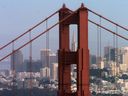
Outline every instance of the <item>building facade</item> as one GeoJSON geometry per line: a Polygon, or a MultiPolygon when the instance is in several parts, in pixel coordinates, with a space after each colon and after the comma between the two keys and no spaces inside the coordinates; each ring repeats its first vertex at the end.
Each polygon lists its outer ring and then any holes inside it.
{"type": "Polygon", "coordinates": [[[15,52],[11,55],[11,70],[16,70],[14,71],[18,72],[22,71],[23,65],[23,55],[21,51],[19,50],[15,52]]]}

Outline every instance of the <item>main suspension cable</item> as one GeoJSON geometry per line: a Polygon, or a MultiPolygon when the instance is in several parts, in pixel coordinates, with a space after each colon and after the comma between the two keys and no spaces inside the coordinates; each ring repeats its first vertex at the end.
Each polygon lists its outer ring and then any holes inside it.
{"type": "Polygon", "coordinates": [[[89,19],[88,20],[88,21],[95,25],[99,26],[100,27],[108,32],[109,32],[116,35],[121,38],[127,41],[128,41],[128,38],[125,37],[119,34],[118,34],[111,30],[103,26],[102,26],[95,22],[89,19]]]}
{"type": "Polygon", "coordinates": [[[35,40],[41,36],[46,33],[50,30],[52,29],[59,24],[63,22],[72,16],[77,12],[78,12],[78,8],[77,10],[73,12],[69,15],[65,17],[65,18],[60,21],[56,23],[52,26],[46,30],[41,33],[37,36],[32,39],[30,40],[32,41],[29,41],[18,48],[14,50],[16,51],[12,52],[0,59],[0,62],[11,55],[15,52],[21,49],[27,45],[31,42],[35,41],[35,40]]]}
{"type": "Polygon", "coordinates": [[[9,42],[5,45],[0,48],[1,51],[3,49],[12,43],[20,38],[31,31],[37,27],[50,18],[59,12],[59,10],[55,12],[40,22],[34,26],[27,30],[27,31],[20,35],[16,38],[9,42]]]}
{"type": "Polygon", "coordinates": [[[87,8],[87,10],[96,15],[104,19],[105,20],[106,20],[111,23],[127,31],[128,31],[128,29],[123,26],[120,25],[105,17],[91,10],[87,8]]]}

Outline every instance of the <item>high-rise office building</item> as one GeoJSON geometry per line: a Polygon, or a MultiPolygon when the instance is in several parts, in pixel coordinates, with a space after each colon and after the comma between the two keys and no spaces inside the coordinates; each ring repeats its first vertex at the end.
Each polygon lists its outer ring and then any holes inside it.
{"type": "Polygon", "coordinates": [[[109,56],[110,52],[110,48],[111,49],[113,48],[110,46],[105,46],[104,49],[104,56],[109,56]]]}
{"type": "Polygon", "coordinates": [[[104,51],[105,55],[105,58],[107,62],[108,66],[106,67],[110,67],[112,71],[113,74],[117,74],[115,72],[119,73],[118,72],[119,69],[119,72],[124,72],[128,71],[128,58],[127,60],[128,56],[128,47],[116,48],[107,47],[105,48],[110,50],[104,51]],[[115,63],[112,63],[113,62],[115,63]]]}
{"type": "Polygon", "coordinates": [[[51,71],[50,72],[50,78],[51,78],[53,70],[52,69],[52,63],[56,63],[58,61],[57,57],[58,56],[49,49],[42,49],[40,55],[41,53],[41,57],[39,58],[41,58],[42,68],[48,67],[48,69],[49,67],[51,71]]]}
{"type": "Polygon", "coordinates": [[[96,64],[97,63],[97,59],[99,59],[95,56],[97,55],[91,55],[90,53],[90,64],[96,64]]]}
{"type": "Polygon", "coordinates": [[[50,57],[51,50],[49,49],[42,49],[40,52],[41,57],[39,58],[41,58],[42,68],[47,67],[49,67],[50,60],[49,55],[50,57]]]}
{"type": "Polygon", "coordinates": [[[110,46],[106,46],[104,49],[104,57],[105,57],[107,61],[115,61],[116,52],[116,48],[114,48],[110,46]]]}
{"type": "Polygon", "coordinates": [[[50,71],[51,69],[50,73],[51,79],[52,77],[53,72],[52,74],[53,71],[53,64],[56,64],[58,61],[57,57],[58,59],[57,54],[51,52],[49,57],[50,59],[50,71]]]}
{"type": "Polygon", "coordinates": [[[22,71],[23,63],[23,55],[21,51],[19,50],[15,52],[11,55],[11,70],[15,70],[15,72],[19,72],[22,71]]]}
{"type": "Polygon", "coordinates": [[[36,60],[32,60],[30,63],[30,60],[24,60],[23,67],[23,73],[24,71],[29,72],[40,72],[40,68],[42,68],[42,65],[40,60],[34,61],[36,60]]]}
{"type": "Polygon", "coordinates": [[[52,66],[52,79],[54,80],[58,80],[58,63],[53,63],[52,66]]]}
{"type": "Polygon", "coordinates": [[[105,63],[106,67],[108,67],[111,61],[116,63],[116,67],[117,65],[119,68],[119,64],[123,63],[122,62],[122,49],[118,48],[113,48],[109,46],[108,46],[104,48],[104,57],[106,61],[106,65],[105,63]]]}
{"type": "Polygon", "coordinates": [[[40,71],[40,76],[43,78],[50,78],[50,68],[48,67],[43,67],[45,68],[41,68],[40,71]]]}
{"type": "Polygon", "coordinates": [[[126,64],[127,72],[128,70],[128,47],[125,47],[121,48],[122,53],[121,58],[120,62],[121,60],[121,64],[126,64]]]}

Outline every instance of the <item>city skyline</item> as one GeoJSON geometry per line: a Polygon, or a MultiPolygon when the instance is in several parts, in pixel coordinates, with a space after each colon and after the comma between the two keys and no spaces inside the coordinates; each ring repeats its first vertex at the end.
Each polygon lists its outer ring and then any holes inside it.
{"type": "MultiPolygon", "coordinates": [[[[124,12],[124,10],[127,6],[127,1],[119,1],[117,2],[114,0],[112,2],[111,0],[103,1],[102,0],[98,2],[95,0],[88,1],[84,0],[75,1],[71,0],[71,1],[64,0],[63,2],[55,0],[55,2],[53,2],[58,4],[56,6],[52,3],[51,10],[46,11],[43,9],[48,9],[48,7],[51,3],[51,1],[39,1],[35,3],[35,1],[30,1],[32,2],[27,1],[22,1],[18,2],[15,0],[13,2],[7,1],[0,1],[0,5],[2,14],[2,22],[4,19],[4,23],[1,22],[0,25],[3,26],[0,31],[1,31],[1,33],[0,37],[2,40],[0,43],[1,47],[4,43],[5,44],[10,40],[14,39],[14,37],[19,35],[25,31],[29,28],[28,26],[32,27],[33,23],[34,25],[39,21],[46,17],[57,9],[58,9],[59,7],[60,9],[64,2],[65,3],[67,7],[71,7],[70,8],[75,10],[78,6],[79,7],[82,2],[89,8],[101,14],[102,14],[108,18],[113,19],[113,21],[114,21],[123,25],[123,24],[127,26],[128,25],[126,21],[127,21],[128,14],[124,12]],[[114,1],[116,2],[116,4],[113,9],[113,7],[114,1]],[[28,8],[27,6],[28,6],[27,2],[31,3],[30,4],[28,8]],[[8,29],[4,27],[8,26],[9,25],[8,29]],[[121,12],[119,12],[115,10],[119,10],[121,12]],[[15,17],[15,14],[19,14],[17,15],[15,17]],[[22,6],[23,3],[24,9],[22,6]],[[122,14],[125,14],[125,15],[122,16],[122,14]],[[45,4],[45,6],[42,5],[45,4]],[[30,10],[34,9],[33,10],[33,11],[30,10]],[[45,12],[45,14],[42,13],[45,12]],[[101,5],[103,6],[98,6],[101,5]],[[120,6],[122,7],[117,7],[120,6]],[[28,15],[31,14],[33,15],[28,15]],[[38,11],[38,15],[37,13],[38,11]],[[14,5],[16,6],[13,6],[14,5]],[[38,7],[35,7],[36,6],[38,7]],[[19,10],[21,11],[18,11],[19,10]],[[113,14],[114,13],[116,14],[113,14]]],[[[50,41],[50,45],[53,44],[53,46],[50,46],[50,50],[51,49],[55,52],[58,48],[58,35],[54,35],[59,33],[56,33],[56,29],[55,29],[51,31],[50,32],[50,36],[51,40],[50,41]]],[[[96,46],[95,40],[96,42],[96,37],[94,37],[96,34],[96,29],[91,29],[90,31],[90,35],[94,39],[90,39],[90,46],[89,46],[92,52],[92,53],[96,54],[95,47],[93,47],[96,46]],[[95,30],[94,35],[91,35],[94,30],[95,30]],[[95,46],[92,46],[93,45],[95,46]]],[[[38,48],[33,47],[33,51],[38,50],[42,49],[40,48],[45,48],[45,39],[44,37],[42,41],[40,38],[40,43],[43,43],[41,44],[37,43],[32,45],[34,46],[38,45],[38,48]]],[[[110,41],[104,41],[104,38],[102,44],[102,45],[106,44],[108,44],[108,43],[112,45],[110,42],[111,42],[111,38],[110,41]]],[[[39,51],[35,53],[33,58],[39,58],[39,51]]],[[[125,43],[126,45],[126,42],[121,40],[122,41],[118,43],[122,46],[124,46],[125,43]]],[[[26,54],[28,49],[23,49],[23,54],[26,54]]],[[[22,40],[18,40],[20,41],[16,43],[15,46],[20,43],[22,44],[22,40]]],[[[55,16],[54,20],[51,21],[49,21],[54,23],[57,18],[55,16]]],[[[77,31],[73,29],[70,30],[73,31],[77,31]]],[[[122,33],[126,36],[125,32],[122,33]]],[[[29,57],[26,55],[25,55],[26,56],[25,58],[29,57]]],[[[104,30],[102,30],[104,33],[105,34],[104,30]]],[[[35,33],[32,34],[35,35],[35,33]]],[[[110,27],[112,26],[107,26],[110,27]]],[[[112,37],[107,37],[110,38],[112,37]]],[[[43,26],[42,28],[44,28],[43,26]]],[[[23,39],[25,39],[24,37],[23,39]]]]}
{"type": "Polygon", "coordinates": [[[121,96],[125,96],[128,92],[128,53],[127,22],[126,22],[128,15],[123,9],[126,9],[126,1],[122,2],[106,1],[101,1],[99,2],[95,0],[89,1],[85,1],[81,0],[77,1],[72,1],[64,0],[63,2],[55,0],[55,1],[49,8],[50,1],[22,1],[18,2],[14,0],[13,2],[7,1],[0,1],[1,13],[3,18],[0,24],[3,24],[4,27],[1,28],[2,34],[0,37],[1,38],[0,47],[1,52],[0,53],[0,64],[4,64],[0,70],[0,95],[8,92],[9,91],[11,92],[9,96],[14,95],[19,91],[25,90],[30,96],[32,96],[36,91],[49,90],[48,95],[50,95],[52,91],[56,92],[51,94],[61,96],[69,95],[82,96],[96,96],[108,94],[113,96],[115,94],[121,96]],[[7,33],[8,30],[12,33],[7,33]],[[29,2],[30,6],[27,6],[29,2]],[[14,37],[18,37],[15,40],[14,37]],[[32,26],[29,25],[31,22],[32,26]],[[125,15],[122,14],[123,11],[125,15]],[[7,65],[10,63],[10,66],[7,65]]]}

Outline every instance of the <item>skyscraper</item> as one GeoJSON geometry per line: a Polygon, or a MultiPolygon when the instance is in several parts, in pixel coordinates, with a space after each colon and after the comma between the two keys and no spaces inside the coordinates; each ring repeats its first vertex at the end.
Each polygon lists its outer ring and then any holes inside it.
{"type": "Polygon", "coordinates": [[[41,58],[42,68],[47,67],[49,67],[49,63],[50,59],[49,56],[51,52],[51,50],[49,49],[42,49],[40,52],[41,57],[39,58],[41,58]]]}
{"type": "Polygon", "coordinates": [[[73,32],[72,40],[71,45],[71,51],[76,51],[77,49],[77,44],[75,34],[75,32],[73,32]]]}
{"type": "Polygon", "coordinates": [[[19,72],[22,71],[23,63],[23,55],[21,51],[19,50],[15,52],[11,55],[11,70],[15,70],[15,72],[19,72]]]}
{"type": "Polygon", "coordinates": [[[54,80],[58,80],[58,63],[53,63],[52,66],[52,79],[54,80]]]}
{"type": "MultiPolygon", "coordinates": [[[[71,51],[75,52],[76,50],[77,52],[77,44],[75,34],[75,32],[73,32],[71,45],[71,51]]],[[[72,64],[71,67],[71,71],[74,78],[76,78],[76,74],[77,76],[76,71],[76,64],[72,64]]]]}
{"type": "Polygon", "coordinates": [[[40,74],[42,78],[50,78],[50,68],[49,67],[45,67],[40,69],[40,74]]]}
{"type": "MultiPolygon", "coordinates": [[[[57,55],[54,53],[50,51],[52,50],[48,49],[43,49],[39,52],[42,52],[40,53],[41,55],[40,59],[41,57],[42,68],[46,68],[46,67],[50,69],[51,70],[50,73],[50,78],[51,78],[53,70],[52,69],[52,64],[57,62],[57,55]]],[[[48,73],[48,75],[49,75],[49,74],[48,73]]],[[[48,77],[48,76],[47,75],[47,77],[48,77]]]]}
{"type": "Polygon", "coordinates": [[[115,61],[115,50],[116,52],[115,48],[114,48],[110,46],[106,46],[105,48],[104,46],[104,57],[105,57],[107,61],[115,61]]]}
{"type": "Polygon", "coordinates": [[[128,47],[124,47],[120,49],[122,50],[122,55],[121,62],[122,64],[126,64],[127,66],[126,67],[128,71],[128,47]]]}

